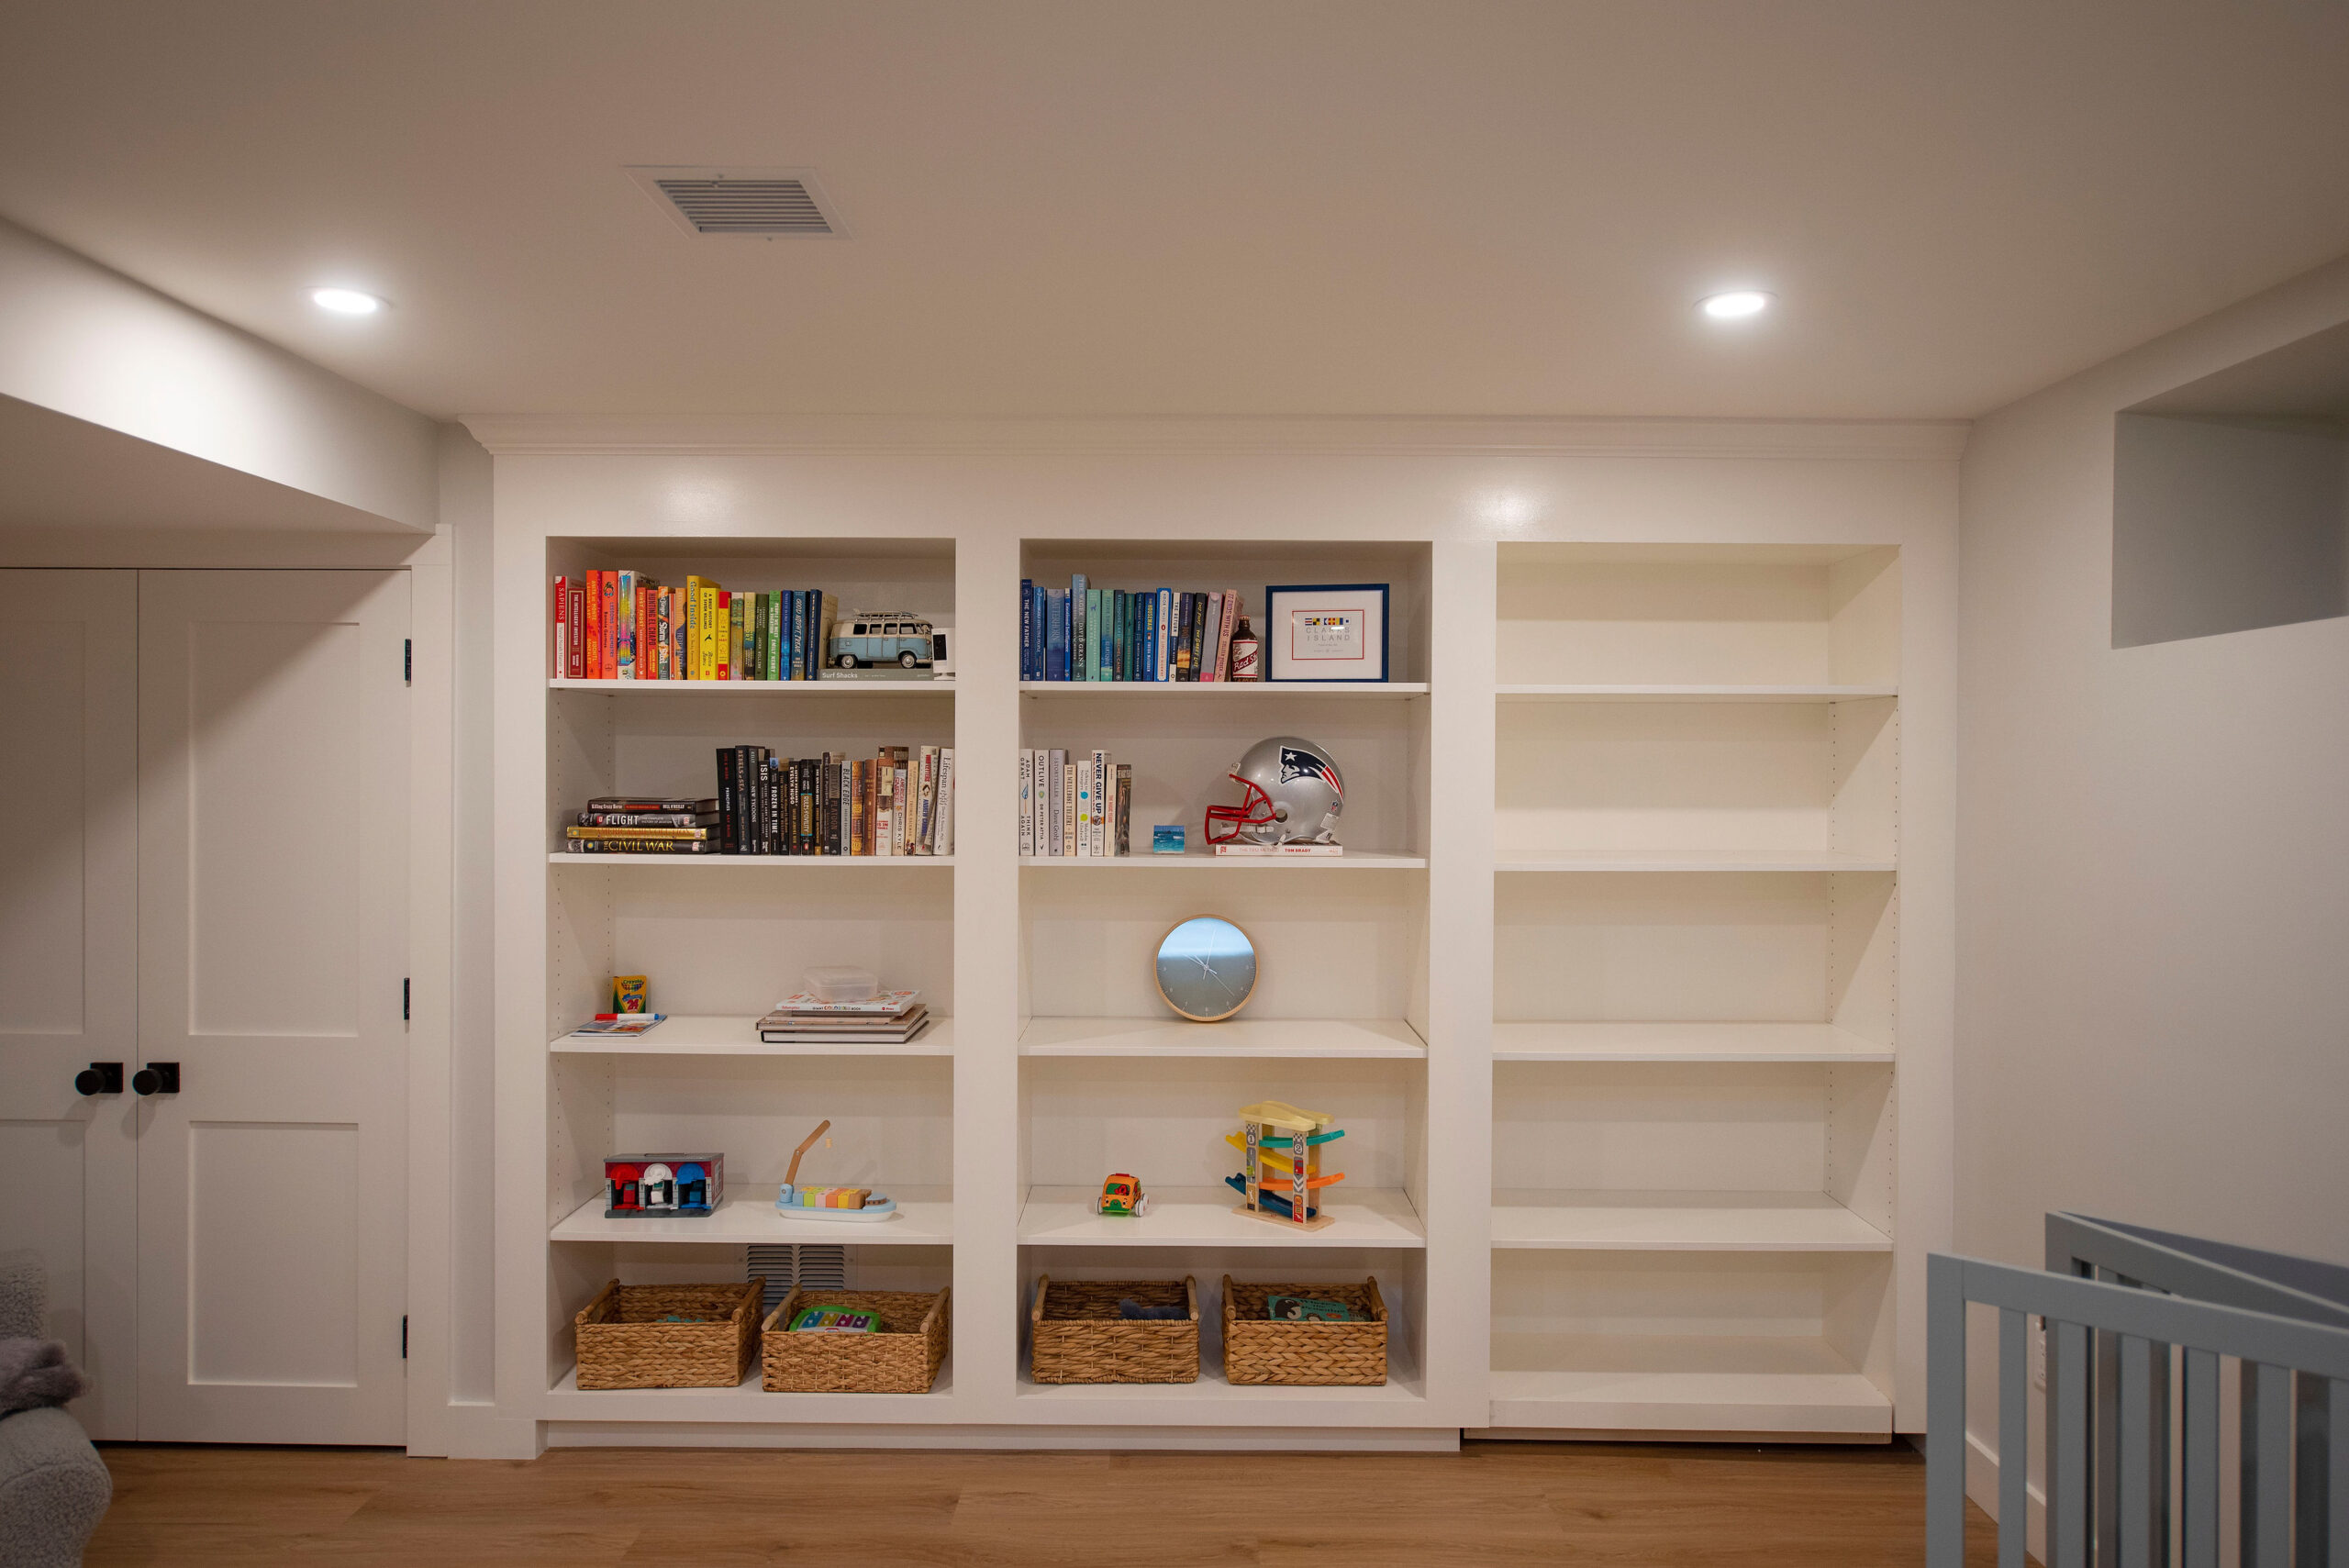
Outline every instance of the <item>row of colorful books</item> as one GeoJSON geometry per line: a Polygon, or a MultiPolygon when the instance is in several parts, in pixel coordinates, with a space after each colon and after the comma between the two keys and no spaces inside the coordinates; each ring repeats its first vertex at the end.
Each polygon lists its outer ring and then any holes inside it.
{"type": "Polygon", "coordinates": [[[1067,589],[1042,586],[1024,578],[1021,584],[1021,679],[1030,681],[1168,682],[1254,680],[1261,678],[1257,645],[1237,591],[1123,590],[1092,586],[1084,574],[1074,574],[1067,589]]]}
{"type": "Polygon", "coordinates": [[[887,747],[873,759],[781,757],[763,746],[747,744],[717,749],[718,794],[702,799],[608,796],[590,800],[566,832],[570,851],[588,854],[734,854],[798,856],[934,857],[952,854],[955,788],[954,749],[936,746],[887,747]]]}
{"type": "Polygon", "coordinates": [[[1019,751],[1019,851],[1022,856],[1096,858],[1130,855],[1131,764],[1116,762],[1108,751],[1073,752],[1061,749],[1019,751]]]}
{"type": "Polygon", "coordinates": [[[708,578],[690,574],[683,586],[666,586],[638,572],[618,569],[553,578],[551,672],[557,678],[625,680],[805,681],[818,679],[824,667],[838,611],[837,597],[819,589],[730,592],[708,578]]]}

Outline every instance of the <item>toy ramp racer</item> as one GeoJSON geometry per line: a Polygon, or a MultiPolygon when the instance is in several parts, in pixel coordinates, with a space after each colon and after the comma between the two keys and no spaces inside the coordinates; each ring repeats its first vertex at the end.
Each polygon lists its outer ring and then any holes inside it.
{"type": "Polygon", "coordinates": [[[1244,1170],[1226,1180],[1245,1200],[1233,1211],[1302,1229],[1319,1229],[1335,1222],[1319,1210],[1314,1194],[1342,1180],[1343,1173],[1320,1173],[1319,1148],[1344,1136],[1330,1117],[1275,1100],[1241,1107],[1241,1129],[1226,1140],[1245,1155],[1244,1170]]]}

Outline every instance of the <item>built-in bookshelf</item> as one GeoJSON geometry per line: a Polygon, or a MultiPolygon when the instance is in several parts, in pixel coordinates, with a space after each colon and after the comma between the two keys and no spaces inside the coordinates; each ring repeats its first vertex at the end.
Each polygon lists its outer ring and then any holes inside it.
{"type": "Polygon", "coordinates": [[[1494,997],[1493,1426],[1504,1429],[1878,1437],[1891,1430],[1899,747],[1898,554],[1887,550],[1503,545],[1497,604],[1494,997]]]}
{"type": "MultiPolygon", "coordinates": [[[[1328,1447],[1443,1447],[1461,1434],[1867,1440],[1890,1434],[1902,1394],[1901,1278],[1916,1233],[1902,1213],[1904,823],[1903,540],[1930,526],[1835,517],[1820,530],[1866,544],[1589,545],[1462,528],[1476,490],[1431,468],[1402,490],[1351,481],[1317,504],[1319,469],[1297,468],[1288,499],[1255,499],[1243,464],[1171,523],[1158,470],[1123,469],[1134,505],[1068,475],[996,491],[985,462],[667,455],[607,470],[562,455],[500,471],[500,535],[540,557],[501,571],[501,608],[541,616],[552,576],[629,566],[667,584],[700,575],[751,592],[808,587],[953,631],[952,679],[709,683],[570,679],[501,639],[500,973],[502,1227],[543,1228],[540,1253],[498,1284],[501,1404],[555,1442],[929,1442],[1259,1448],[1275,1429],[1328,1447]],[[597,1392],[574,1386],[569,1319],[605,1284],[741,1278],[752,1246],[841,1247],[852,1288],[953,1289],[952,1353],[927,1396],[784,1396],[738,1388],[597,1392]],[[1267,584],[1388,584],[1388,682],[1035,682],[1020,674],[1018,584],[1075,575],[1108,589],[1233,590],[1260,633],[1267,584]],[[593,795],[707,796],[716,748],[743,743],[792,758],[952,745],[959,765],[953,853],[927,856],[577,855],[563,828],[593,795]],[[1027,1370],[1027,1311],[1042,1278],[1194,1278],[1203,1310],[1201,1378],[1189,1385],[1037,1385],[1027,1370]],[[1222,1377],[1217,1307],[1224,1280],[1377,1282],[1390,1316],[1388,1383],[1377,1387],[1236,1387],[1222,1377]],[[1310,739],[1343,769],[1337,860],[1214,856],[1201,827],[1247,747],[1278,734],[1310,739]],[[1237,1107],[1272,1097],[1330,1112],[1341,1127],[1325,1229],[1304,1231],[1233,1213],[1237,1107]],[[1016,759],[1056,748],[1131,768],[1128,856],[1022,854],[1016,759]],[[764,1043],[756,1021],[815,964],[854,963],[922,993],[935,1021],[905,1044],[764,1043]],[[1257,992],[1228,1024],[1186,1023],[1157,996],[1151,957],[1169,928],[1206,912],[1239,924],[1260,954],[1257,992]],[[723,1150],[728,1198],[708,1219],[606,1219],[598,1189],[607,1153],[723,1150]],[[888,1191],[899,1218],[867,1227],[777,1214],[773,1194],[794,1144],[829,1118],[806,1175],[888,1191]],[[617,973],[649,974],[662,1025],[638,1038],[576,1037],[617,973]],[[1110,1172],[1136,1173],[1153,1199],[1140,1219],[1101,1217],[1094,1202],[1110,1172]],[[1159,823],[1185,827],[1184,854],[1150,852],[1159,823]]],[[[1764,529],[1714,488],[1712,538],[1788,537],[1786,514],[1764,529]]],[[[1694,535],[1625,513],[1623,533],[1694,535]]],[[[1616,528],[1603,507],[1574,520],[1578,535],[1616,528]]]]}

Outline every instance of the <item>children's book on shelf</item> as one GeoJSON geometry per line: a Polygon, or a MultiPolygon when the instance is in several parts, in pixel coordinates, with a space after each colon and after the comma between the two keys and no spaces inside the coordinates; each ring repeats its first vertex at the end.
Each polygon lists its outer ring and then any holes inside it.
{"type": "Polygon", "coordinates": [[[635,1038],[648,1033],[666,1019],[666,1015],[655,1013],[632,1013],[622,1015],[601,1015],[574,1029],[569,1038],[635,1038]]]}
{"type": "Polygon", "coordinates": [[[837,595],[815,588],[732,591],[695,573],[680,584],[662,584],[639,570],[622,569],[558,574],[552,579],[551,672],[556,678],[638,681],[809,681],[823,671],[839,613],[837,595]]]}
{"type": "Polygon", "coordinates": [[[1020,587],[1021,677],[1025,681],[1133,683],[1230,681],[1236,678],[1230,647],[1244,609],[1239,590],[1105,589],[1077,573],[1064,590],[1023,578],[1020,587]]]}

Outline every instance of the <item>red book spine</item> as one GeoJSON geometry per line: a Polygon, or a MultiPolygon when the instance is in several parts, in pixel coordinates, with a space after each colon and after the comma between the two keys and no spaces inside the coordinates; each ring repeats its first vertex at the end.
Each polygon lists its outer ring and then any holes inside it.
{"type": "Polygon", "coordinates": [[[606,672],[602,655],[603,640],[604,573],[591,570],[586,575],[586,599],[584,612],[585,679],[605,679],[606,672]]]}
{"type": "Polygon", "coordinates": [[[716,675],[718,680],[729,680],[733,678],[731,657],[732,613],[731,608],[732,595],[729,591],[719,590],[717,595],[716,645],[716,675]]]}
{"type": "Polygon", "coordinates": [[[657,678],[657,651],[652,631],[654,621],[652,611],[654,587],[640,575],[635,598],[634,633],[632,642],[636,662],[635,679],[649,680],[657,678]]]}
{"type": "Polygon", "coordinates": [[[558,574],[553,578],[551,606],[550,673],[553,677],[562,678],[567,674],[568,657],[567,630],[568,585],[565,575],[558,574]]]}
{"type": "Polygon", "coordinates": [[[572,678],[583,678],[585,667],[585,655],[584,641],[585,593],[583,584],[573,581],[568,588],[567,617],[567,674],[572,678]]]}
{"type": "Polygon", "coordinates": [[[615,679],[618,675],[618,573],[611,571],[598,573],[600,614],[601,617],[597,647],[601,678],[615,679]]]}

